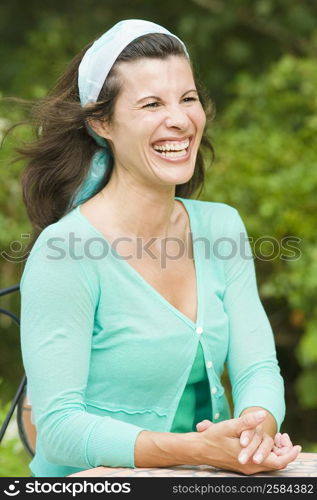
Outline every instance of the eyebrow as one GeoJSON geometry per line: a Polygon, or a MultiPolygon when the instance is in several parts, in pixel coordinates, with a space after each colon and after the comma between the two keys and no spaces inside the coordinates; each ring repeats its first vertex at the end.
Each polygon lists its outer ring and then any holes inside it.
{"type": "MultiPolygon", "coordinates": [[[[136,102],[136,104],[137,104],[142,101],[146,99],[150,99],[150,98],[159,100],[161,99],[160,97],[151,95],[152,96],[147,96],[143,97],[136,102]]],[[[186,91],[181,97],[181,98],[183,97],[187,94],[191,92],[196,92],[198,95],[198,93],[197,89],[193,89],[186,91]]]]}

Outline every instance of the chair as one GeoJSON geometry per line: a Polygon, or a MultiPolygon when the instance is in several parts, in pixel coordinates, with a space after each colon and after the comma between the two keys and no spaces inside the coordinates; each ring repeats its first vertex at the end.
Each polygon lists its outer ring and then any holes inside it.
{"type": "MultiPolygon", "coordinates": [[[[31,419],[31,407],[28,403],[26,393],[27,382],[26,375],[24,374],[14,397],[12,401],[11,406],[0,429],[0,445],[4,436],[16,407],[17,407],[17,421],[19,436],[24,447],[29,454],[33,457],[35,452],[36,440],[36,431],[31,419]]],[[[0,313],[10,317],[19,328],[20,326],[20,320],[16,315],[6,309],[0,308],[0,313]]],[[[15,285],[8,288],[0,290],[0,297],[7,295],[21,289],[19,285],[15,285]]]]}

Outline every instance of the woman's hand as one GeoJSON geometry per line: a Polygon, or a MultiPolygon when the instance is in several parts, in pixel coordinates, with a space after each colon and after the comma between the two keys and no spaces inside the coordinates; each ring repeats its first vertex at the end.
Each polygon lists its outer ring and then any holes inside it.
{"type": "Polygon", "coordinates": [[[280,456],[285,454],[293,447],[292,440],[291,442],[289,435],[286,433],[282,434],[278,432],[275,436],[274,441],[274,445],[273,450],[276,455],[280,456]]]}
{"type": "MultiPolygon", "coordinates": [[[[265,458],[269,456],[272,450],[278,457],[288,453],[292,450],[293,445],[287,433],[282,434],[277,432],[274,439],[269,435],[263,431],[261,424],[256,427],[257,428],[243,431],[240,436],[240,445],[244,448],[240,453],[238,458],[239,462],[243,464],[248,463],[250,459],[255,463],[259,464],[262,463],[265,458]]],[[[215,425],[211,421],[206,419],[196,425],[198,433],[206,429],[211,425],[215,425]]]]}
{"type": "MultiPolygon", "coordinates": [[[[247,453],[247,460],[242,462],[245,467],[241,468],[236,466],[233,468],[229,466],[230,470],[251,474],[262,471],[275,470],[282,469],[286,467],[288,463],[296,459],[301,450],[301,446],[293,446],[293,445],[288,435],[277,433],[274,440],[268,434],[264,432],[261,423],[248,429],[242,429],[236,440],[235,446],[236,450],[236,456],[247,453]],[[256,454],[261,453],[263,457],[260,462],[256,462],[253,455],[256,450],[256,454]],[[241,450],[241,441],[245,441],[246,436],[248,441],[241,450]],[[259,466],[255,467],[257,463],[259,466]]],[[[197,432],[203,432],[213,427],[213,430],[221,433],[220,424],[213,424],[210,420],[205,420],[196,425],[197,432]]],[[[229,421],[224,422],[232,422],[238,419],[233,419],[229,421]]]]}
{"type": "MultiPolygon", "coordinates": [[[[274,444],[274,441],[272,437],[264,431],[261,423],[253,429],[249,429],[242,432],[240,436],[240,443],[243,448],[239,454],[238,459],[241,464],[246,464],[251,460],[255,463],[259,464],[266,458],[270,455],[274,444]]],[[[210,420],[205,420],[197,425],[196,427],[199,432],[214,424],[210,420]]]]}

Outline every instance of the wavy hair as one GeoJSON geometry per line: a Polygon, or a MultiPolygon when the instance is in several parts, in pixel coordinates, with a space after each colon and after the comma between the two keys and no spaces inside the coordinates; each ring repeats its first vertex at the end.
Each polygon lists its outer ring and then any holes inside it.
{"type": "MultiPolygon", "coordinates": [[[[120,53],[106,79],[96,102],[88,107],[81,107],[78,86],[78,68],[85,53],[93,42],[89,43],[82,51],[75,56],[47,96],[31,104],[30,115],[28,122],[32,124],[35,139],[16,149],[20,158],[27,164],[21,176],[23,200],[33,229],[33,237],[28,249],[30,249],[41,231],[47,226],[57,221],[68,212],[71,200],[88,174],[91,158],[100,147],[87,132],[86,125],[90,119],[102,119],[111,124],[117,99],[122,86],[117,69],[120,62],[129,62],[144,58],[166,59],[170,56],[187,57],[181,44],[175,37],[164,34],[153,33],[141,36],[134,40],[120,53]]],[[[211,162],[214,158],[214,149],[205,131],[198,151],[193,176],[187,183],[176,186],[176,196],[189,198],[198,190],[203,188],[205,174],[203,148],[207,149],[211,155],[211,162]]],[[[200,100],[209,123],[214,118],[214,106],[206,91],[196,76],[192,63],[190,63],[200,100]]],[[[114,167],[113,157],[110,166],[94,195],[108,183],[114,167]]]]}

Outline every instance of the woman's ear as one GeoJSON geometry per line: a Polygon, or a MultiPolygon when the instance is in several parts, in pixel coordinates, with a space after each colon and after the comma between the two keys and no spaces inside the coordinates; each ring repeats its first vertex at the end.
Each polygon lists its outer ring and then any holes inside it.
{"type": "Polygon", "coordinates": [[[102,137],[106,139],[111,139],[110,132],[110,128],[106,121],[102,120],[94,119],[88,119],[87,122],[88,124],[98,136],[102,137]]]}

